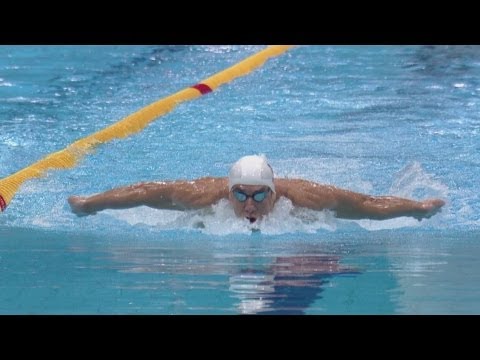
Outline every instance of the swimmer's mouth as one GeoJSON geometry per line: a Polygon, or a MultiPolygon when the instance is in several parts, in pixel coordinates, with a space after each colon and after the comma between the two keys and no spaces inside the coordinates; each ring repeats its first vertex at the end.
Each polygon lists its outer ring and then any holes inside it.
{"type": "Polygon", "coordinates": [[[250,223],[254,223],[257,219],[254,217],[246,217],[248,221],[249,219],[250,223]]]}

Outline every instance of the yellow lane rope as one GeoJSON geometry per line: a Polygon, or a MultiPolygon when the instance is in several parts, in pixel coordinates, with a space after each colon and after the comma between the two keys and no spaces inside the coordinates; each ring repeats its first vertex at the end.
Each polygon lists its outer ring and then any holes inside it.
{"type": "Polygon", "coordinates": [[[279,56],[293,46],[277,45],[271,46],[208,78],[194,85],[155,102],[111,125],[101,130],[74,142],[62,150],[48,155],[42,159],[27,167],[7,177],[0,180],[0,211],[4,211],[22,184],[29,179],[40,177],[49,169],[62,169],[74,167],[85,154],[97,146],[115,139],[123,138],[140,131],[157,118],[169,112],[177,105],[182,102],[194,99],[214,90],[223,84],[230,82],[236,78],[247,74],[264,64],[269,58],[279,56]]]}

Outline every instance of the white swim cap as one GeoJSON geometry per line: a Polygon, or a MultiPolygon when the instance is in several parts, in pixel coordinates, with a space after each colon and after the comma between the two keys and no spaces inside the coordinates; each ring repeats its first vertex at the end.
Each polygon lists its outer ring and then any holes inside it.
{"type": "Polygon", "coordinates": [[[252,155],[250,156],[245,156],[238,160],[231,168],[229,175],[229,190],[231,190],[234,185],[264,185],[269,187],[275,193],[275,187],[273,181],[273,171],[271,167],[268,163],[265,155],[252,155]]]}

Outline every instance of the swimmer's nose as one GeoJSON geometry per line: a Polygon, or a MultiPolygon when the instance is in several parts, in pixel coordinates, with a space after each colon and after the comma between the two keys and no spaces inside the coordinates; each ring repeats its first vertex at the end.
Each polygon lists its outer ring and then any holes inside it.
{"type": "Polygon", "coordinates": [[[248,199],[244,207],[245,212],[248,213],[252,213],[256,211],[257,209],[257,208],[252,198],[248,199]]]}

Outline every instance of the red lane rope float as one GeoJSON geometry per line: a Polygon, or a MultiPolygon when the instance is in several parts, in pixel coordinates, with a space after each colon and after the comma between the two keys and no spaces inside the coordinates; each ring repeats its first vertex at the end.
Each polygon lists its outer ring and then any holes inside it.
{"type": "Polygon", "coordinates": [[[201,83],[195,85],[193,85],[192,88],[197,89],[203,95],[213,91],[208,85],[201,83]]]}
{"type": "Polygon", "coordinates": [[[7,205],[3,197],[0,194],[0,211],[4,212],[3,211],[5,210],[7,205]]]}
{"type": "Polygon", "coordinates": [[[4,211],[22,184],[29,179],[40,177],[49,169],[61,169],[74,167],[81,158],[98,145],[117,139],[123,138],[140,131],[152,121],[170,111],[181,102],[194,99],[200,96],[211,92],[221,85],[231,81],[238,77],[243,76],[264,64],[269,58],[281,55],[293,46],[275,45],[266,48],[230,67],[194,85],[155,102],[103,129],[76,141],[62,150],[48,155],[35,163],[7,177],[0,180],[0,212],[4,211]]]}

